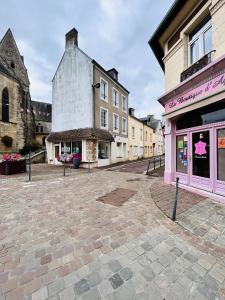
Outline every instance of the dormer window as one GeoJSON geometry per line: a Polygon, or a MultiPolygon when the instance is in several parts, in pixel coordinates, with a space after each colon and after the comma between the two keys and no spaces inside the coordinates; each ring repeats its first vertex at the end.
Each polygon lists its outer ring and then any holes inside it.
{"type": "Polygon", "coordinates": [[[212,26],[210,16],[209,16],[203,20],[189,35],[189,61],[190,65],[194,63],[200,59],[200,58],[209,53],[212,51],[212,26]]]}

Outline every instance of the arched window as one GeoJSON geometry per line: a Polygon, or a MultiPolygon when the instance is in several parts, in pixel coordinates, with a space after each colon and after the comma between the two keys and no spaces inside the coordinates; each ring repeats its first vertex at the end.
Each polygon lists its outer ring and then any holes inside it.
{"type": "Polygon", "coordinates": [[[2,92],[2,121],[5,122],[9,122],[9,98],[8,89],[6,88],[4,88],[2,92]]]}

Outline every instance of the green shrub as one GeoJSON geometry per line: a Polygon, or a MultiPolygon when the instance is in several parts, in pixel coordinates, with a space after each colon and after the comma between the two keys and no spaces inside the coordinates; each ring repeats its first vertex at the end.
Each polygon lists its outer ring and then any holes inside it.
{"type": "Polygon", "coordinates": [[[1,140],[3,144],[7,147],[12,147],[13,142],[13,138],[9,136],[5,135],[6,136],[3,136],[1,140]]]}
{"type": "Polygon", "coordinates": [[[25,144],[23,148],[19,150],[19,152],[21,155],[25,155],[29,153],[31,150],[31,152],[35,152],[39,147],[39,146],[38,144],[34,142],[34,143],[29,144],[25,144]]]}

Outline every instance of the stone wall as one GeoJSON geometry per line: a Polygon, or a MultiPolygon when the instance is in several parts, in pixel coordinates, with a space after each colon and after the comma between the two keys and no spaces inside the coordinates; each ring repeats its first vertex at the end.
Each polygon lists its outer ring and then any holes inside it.
{"type": "Polygon", "coordinates": [[[97,161],[97,142],[92,140],[87,140],[86,143],[86,157],[88,161],[90,159],[91,162],[97,161]]]}

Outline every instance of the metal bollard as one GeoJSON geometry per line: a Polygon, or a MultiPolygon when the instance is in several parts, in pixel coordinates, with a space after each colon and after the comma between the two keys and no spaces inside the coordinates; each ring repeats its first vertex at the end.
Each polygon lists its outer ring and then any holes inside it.
{"type": "Polygon", "coordinates": [[[161,167],[161,154],[160,156],[160,169],[161,167]]]}
{"type": "Polygon", "coordinates": [[[64,159],[64,171],[63,176],[66,176],[66,161],[64,159]]]}
{"type": "Polygon", "coordinates": [[[90,158],[88,161],[88,171],[90,174],[90,158]]]}
{"type": "Polygon", "coordinates": [[[149,158],[148,166],[146,174],[147,176],[149,174],[148,171],[149,173],[150,163],[151,162],[149,158]]]}
{"type": "Polygon", "coordinates": [[[154,158],[154,171],[155,169],[155,156],[154,158]]]}
{"type": "Polygon", "coordinates": [[[31,151],[29,151],[29,181],[31,181],[31,151]]]}
{"type": "Polygon", "coordinates": [[[174,198],[173,206],[172,217],[171,219],[174,221],[176,220],[176,216],[177,202],[178,191],[179,181],[179,177],[177,177],[176,180],[176,188],[174,198]]]}

